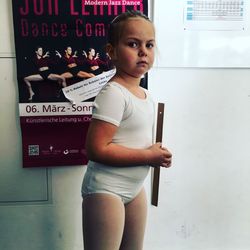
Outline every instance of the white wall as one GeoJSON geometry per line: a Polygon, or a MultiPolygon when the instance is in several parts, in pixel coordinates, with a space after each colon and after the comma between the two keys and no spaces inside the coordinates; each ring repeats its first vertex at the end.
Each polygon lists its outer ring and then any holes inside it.
{"type": "Polygon", "coordinates": [[[150,210],[146,249],[196,250],[248,250],[250,243],[250,202],[249,198],[250,186],[250,157],[249,153],[250,143],[250,135],[249,131],[250,123],[249,111],[250,107],[250,70],[232,69],[179,69],[155,68],[150,75],[150,88],[156,98],[166,103],[165,133],[164,140],[173,153],[173,165],[171,169],[162,171],[161,188],[159,208],[151,208],[150,210]]]}
{"type": "MultiPolygon", "coordinates": [[[[156,65],[149,75],[149,88],[156,99],[166,103],[164,142],[173,152],[173,165],[171,169],[161,171],[161,179],[159,204],[157,208],[149,206],[148,224],[145,242],[145,250],[248,250],[250,245],[250,202],[249,198],[250,186],[250,157],[248,152],[250,147],[250,118],[249,114],[250,104],[250,69],[210,69],[178,68],[158,68],[156,65]]],[[[80,185],[84,172],[84,166],[53,168],[48,171],[48,202],[38,202],[34,199],[28,202],[17,203],[0,202],[0,249],[9,250],[82,250],[80,185]]],[[[0,108],[1,112],[0,127],[1,132],[0,149],[0,167],[1,185],[7,187],[11,185],[16,198],[22,191],[22,186],[14,186],[21,181],[16,174],[24,176],[31,174],[40,176],[37,169],[22,170],[21,153],[21,140],[20,127],[18,121],[18,93],[15,71],[15,59],[13,55],[13,40],[9,39],[12,45],[1,48],[0,59],[0,108]],[[4,175],[9,176],[5,181],[4,175]]],[[[7,8],[0,9],[0,16],[11,14],[11,1],[1,0],[1,5],[7,8]]],[[[9,29],[7,33],[11,38],[12,28],[9,17],[1,28],[9,29]]],[[[145,184],[150,196],[150,177],[145,184]]],[[[30,188],[35,190],[36,184],[32,183],[30,188]]]]}

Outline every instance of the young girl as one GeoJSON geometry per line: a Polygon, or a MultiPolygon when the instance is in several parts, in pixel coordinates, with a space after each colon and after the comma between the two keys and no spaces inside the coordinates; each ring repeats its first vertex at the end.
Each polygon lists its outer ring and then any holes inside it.
{"type": "Polygon", "coordinates": [[[99,57],[99,53],[96,53],[95,49],[94,48],[90,48],[87,50],[87,54],[84,50],[83,53],[86,58],[85,57],[84,64],[86,65],[88,72],[90,72],[94,74],[95,75],[101,74],[104,71],[109,69],[109,64],[110,66],[109,59],[110,61],[108,54],[105,60],[101,60],[99,57]]]}
{"type": "Polygon", "coordinates": [[[72,48],[69,46],[67,46],[65,50],[65,54],[63,56],[57,51],[56,50],[56,55],[60,57],[58,58],[61,58],[64,66],[65,66],[66,70],[61,76],[62,76],[67,79],[71,78],[76,77],[87,79],[95,76],[94,74],[85,72],[85,71],[80,70],[78,63],[76,52],[73,54],[72,48]]]}
{"type": "Polygon", "coordinates": [[[39,73],[31,75],[25,77],[24,80],[29,92],[29,97],[28,101],[32,102],[33,97],[35,94],[33,91],[31,83],[33,81],[37,81],[35,82],[46,80],[48,79],[53,81],[57,81],[62,87],[66,87],[66,81],[64,77],[54,73],[52,71],[49,67],[50,62],[49,57],[49,51],[44,54],[43,49],[41,46],[37,46],[35,53],[36,55],[33,61],[33,62],[36,67],[39,73]]]}
{"type": "Polygon", "coordinates": [[[171,153],[159,143],[152,144],[154,116],[154,104],[147,90],[140,87],[141,77],[151,68],[154,59],[155,37],[155,31],[153,25],[147,17],[140,12],[130,11],[122,14],[114,19],[110,27],[110,35],[107,50],[116,68],[116,74],[105,86],[95,99],[92,120],[88,133],[86,145],[89,162],[82,186],[83,206],[83,226],[84,250],[141,250],[143,246],[143,241],[146,221],[147,205],[143,183],[149,171],[150,166],[156,166],[169,167],[171,163],[171,153]]]}

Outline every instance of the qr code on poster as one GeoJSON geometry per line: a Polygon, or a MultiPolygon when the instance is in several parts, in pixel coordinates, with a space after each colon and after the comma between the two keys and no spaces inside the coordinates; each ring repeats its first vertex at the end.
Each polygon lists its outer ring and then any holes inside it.
{"type": "Polygon", "coordinates": [[[39,155],[39,145],[29,145],[28,148],[28,154],[31,156],[35,156],[39,155]]]}

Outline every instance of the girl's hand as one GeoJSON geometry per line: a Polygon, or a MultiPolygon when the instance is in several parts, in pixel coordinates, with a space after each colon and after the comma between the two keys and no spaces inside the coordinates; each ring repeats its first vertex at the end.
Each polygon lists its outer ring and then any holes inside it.
{"type": "Polygon", "coordinates": [[[110,61],[111,58],[109,54],[110,53],[106,53],[107,60],[108,58],[110,61]]]}
{"type": "Polygon", "coordinates": [[[97,53],[94,59],[95,59],[95,60],[99,58],[99,53],[97,53]]]}
{"type": "Polygon", "coordinates": [[[87,59],[87,54],[85,50],[82,51],[82,55],[84,55],[87,59]]]}
{"type": "Polygon", "coordinates": [[[49,51],[47,51],[43,57],[46,58],[44,57],[49,57],[49,51]]]}
{"type": "Polygon", "coordinates": [[[56,50],[55,49],[56,56],[59,56],[61,58],[62,57],[60,53],[56,50]]]}
{"type": "Polygon", "coordinates": [[[161,166],[167,168],[171,166],[172,159],[172,155],[168,150],[167,148],[162,147],[162,143],[156,143],[149,147],[148,150],[150,151],[149,164],[154,167],[161,166]]]}

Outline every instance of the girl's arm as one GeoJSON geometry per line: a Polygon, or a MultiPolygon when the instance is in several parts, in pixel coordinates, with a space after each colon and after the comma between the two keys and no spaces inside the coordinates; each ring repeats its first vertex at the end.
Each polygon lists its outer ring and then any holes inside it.
{"type": "Polygon", "coordinates": [[[87,153],[89,160],[90,160],[113,166],[124,166],[147,165],[156,166],[169,167],[171,163],[171,159],[172,155],[167,149],[161,147],[161,143],[157,143],[146,149],[134,149],[113,143],[112,144],[112,139],[117,129],[117,126],[107,122],[95,119],[92,119],[88,132],[86,143],[87,153]]]}
{"type": "Polygon", "coordinates": [[[57,57],[62,58],[61,54],[56,50],[55,49],[56,56],[59,56],[57,57]]]}

